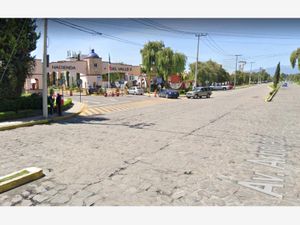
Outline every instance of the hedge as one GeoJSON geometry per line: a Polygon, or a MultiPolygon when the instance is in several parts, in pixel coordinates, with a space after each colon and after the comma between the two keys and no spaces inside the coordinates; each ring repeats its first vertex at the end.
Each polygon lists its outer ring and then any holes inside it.
{"type": "MultiPolygon", "coordinates": [[[[0,99],[0,112],[5,112],[12,111],[17,112],[21,110],[29,110],[27,109],[36,110],[42,110],[42,96],[35,94],[33,94],[29,96],[22,96],[18,98],[14,99],[0,99]]],[[[72,99],[69,98],[65,100],[63,108],[68,107],[70,107],[72,104],[72,99]]]]}
{"type": "Polygon", "coordinates": [[[35,109],[42,109],[42,96],[35,94],[33,94],[29,96],[22,96],[18,98],[14,99],[0,99],[0,112],[4,112],[11,111],[17,112],[21,110],[25,110],[30,109],[34,110],[35,109]]]}

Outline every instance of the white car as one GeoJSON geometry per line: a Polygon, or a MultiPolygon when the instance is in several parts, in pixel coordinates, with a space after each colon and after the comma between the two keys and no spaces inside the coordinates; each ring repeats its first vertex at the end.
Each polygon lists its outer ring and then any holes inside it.
{"type": "Polygon", "coordinates": [[[144,90],[142,88],[136,87],[132,87],[128,89],[128,93],[130,94],[137,95],[143,95],[144,94],[144,90]]]}

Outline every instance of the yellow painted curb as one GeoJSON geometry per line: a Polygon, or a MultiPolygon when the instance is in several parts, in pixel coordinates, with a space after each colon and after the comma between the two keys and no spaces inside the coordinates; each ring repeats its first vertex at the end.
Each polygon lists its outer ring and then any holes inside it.
{"type": "Polygon", "coordinates": [[[265,100],[267,102],[273,101],[272,100],[273,98],[276,94],[280,88],[280,86],[278,86],[272,94],[272,95],[267,96],[265,100]]]}
{"type": "Polygon", "coordinates": [[[79,111],[75,113],[68,115],[58,117],[52,118],[54,119],[49,120],[49,122],[59,121],[62,120],[69,119],[78,115],[85,111],[87,106],[86,105],[85,103],[82,103],[83,105],[79,111]]]}
{"type": "Polygon", "coordinates": [[[0,177],[0,181],[6,179],[8,179],[2,182],[0,182],[0,193],[2,193],[10,190],[20,186],[22,185],[38,179],[44,176],[43,171],[42,169],[34,167],[29,167],[13,173],[9,174],[5,176],[0,177]],[[9,179],[9,178],[23,172],[25,172],[23,175],[17,176],[13,178],[9,179]]]}
{"type": "Polygon", "coordinates": [[[22,127],[26,127],[31,126],[44,124],[48,124],[51,122],[48,120],[37,120],[39,121],[34,121],[25,123],[17,124],[18,125],[13,125],[2,127],[0,127],[0,131],[2,131],[14,129],[22,127]]]}

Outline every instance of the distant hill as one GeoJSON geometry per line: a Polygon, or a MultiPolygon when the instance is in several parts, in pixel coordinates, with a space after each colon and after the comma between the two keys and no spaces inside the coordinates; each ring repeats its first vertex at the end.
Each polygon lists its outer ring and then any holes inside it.
{"type": "MultiPolygon", "coordinates": [[[[290,74],[295,74],[300,73],[300,71],[299,71],[297,66],[295,69],[291,69],[293,68],[289,65],[282,65],[280,66],[281,72],[281,73],[290,74]]],[[[276,66],[274,67],[265,68],[266,71],[272,76],[274,75],[276,68],[276,66]]],[[[258,72],[260,70],[254,70],[254,72],[258,72]]]]}

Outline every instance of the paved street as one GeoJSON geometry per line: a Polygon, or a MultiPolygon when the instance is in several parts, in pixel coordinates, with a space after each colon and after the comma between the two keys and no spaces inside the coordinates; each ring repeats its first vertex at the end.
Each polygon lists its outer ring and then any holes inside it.
{"type": "MultiPolygon", "coordinates": [[[[7,192],[0,195],[0,205],[146,205],[203,205],[207,206],[216,205],[300,205],[300,91],[300,86],[291,85],[287,88],[281,88],[271,103],[264,102],[270,88],[265,84],[239,90],[214,92],[210,99],[162,99],[144,96],[119,97],[114,104],[116,110],[99,111],[99,106],[110,106],[107,102],[97,104],[97,96],[90,98],[90,106],[98,109],[92,113],[84,114],[73,119],[49,125],[41,125],[0,132],[0,176],[23,168],[33,166],[43,168],[46,176],[39,180],[7,192]],[[123,104],[123,108],[116,106],[123,104]]],[[[103,98],[98,101],[115,101],[110,98],[103,98]]]]}
{"type": "MultiPolygon", "coordinates": [[[[116,97],[117,96],[113,97],[93,96],[82,96],[82,101],[90,106],[94,107],[95,106],[100,106],[111,105],[119,103],[126,103],[134,101],[142,101],[149,98],[147,93],[144,95],[137,95],[139,96],[133,95],[128,95],[116,97]]],[[[76,95],[70,97],[74,100],[72,101],[80,101],[80,98],[77,92],[76,95]]],[[[68,98],[71,96],[66,95],[66,98],[68,98]]]]}

